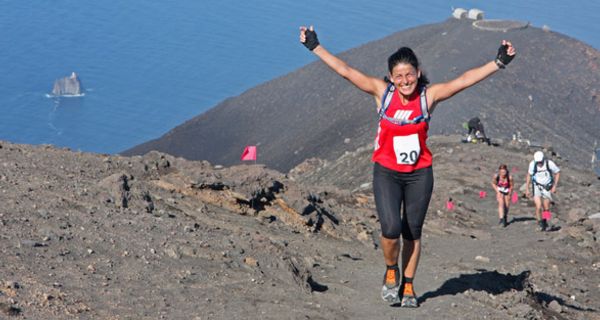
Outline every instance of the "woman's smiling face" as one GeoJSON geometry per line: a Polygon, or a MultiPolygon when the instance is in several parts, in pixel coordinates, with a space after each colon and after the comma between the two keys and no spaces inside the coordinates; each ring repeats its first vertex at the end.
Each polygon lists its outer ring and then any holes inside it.
{"type": "Polygon", "coordinates": [[[395,65],[390,74],[390,78],[393,83],[399,91],[403,96],[409,96],[416,90],[418,82],[420,75],[420,70],[417,69],[410,64],[404,63],[399,63],[395,65]]]}

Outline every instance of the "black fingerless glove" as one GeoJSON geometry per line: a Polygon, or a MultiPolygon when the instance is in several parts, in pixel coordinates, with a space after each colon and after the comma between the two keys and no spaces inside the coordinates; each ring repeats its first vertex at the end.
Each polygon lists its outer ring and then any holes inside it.
{"type": "Polygon", "coordinates": [[[305,34],[305,42],[303,43],[305,47],[312,51],[320,44],[318,40],[316,32],[313,30],[306,29],[305,34]]]}
{"type": "Polygon", "coordinates": [[[507,51],[508,49],[508,45],[501,45],[498,50],[498,53],[495,62],[498,66],[500,68],[504,68],[511,62],[514,57],[514,55],[512,56],[508,55],[507,51]]]}

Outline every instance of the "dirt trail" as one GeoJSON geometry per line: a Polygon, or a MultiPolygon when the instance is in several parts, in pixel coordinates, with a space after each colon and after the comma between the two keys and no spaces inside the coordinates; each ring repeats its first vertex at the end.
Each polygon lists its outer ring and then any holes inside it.
{"type": "MultiPolygon", "coordinates": [[[[598,237],[589,238],[592,242],[584,240],[592,234],[582,230],[594,230],[590,220],[582,220],[581,212],[594,212],[599,209],[593,199],[598,193],[597,187],[581,188],[588,185],[579,173],[573,172],[563,163],[563,178],[554,207],[553,232],[540,232],[534,217],[533,201],[521,197],[510,209],[508,227],[504,228],[498,224],[497,202],[490,184],[492,174],[500,162],[506,162],[514,172],[515,190],[519,189],[524,180],[524,171],[531,155],[527,150],[459,144],[456,136],[434,138],[431,142],[436,158],[434,166],[436,185],[424,232],[423,251],[415,285],[422,306],[415,310],[387,307],[378,295],[383,269],[383,264],[380,250],[364,250],[362,260],[339,264],[342,273],[353,273],[354,288],[364,288],[353,293],[359,295],[350,303],[351,318],[406,319],[598,319],[600,285],[595,281],[589,281],[598,271],[598,237]],[[449,195],[457,205],[453,213],[446,210],[444,204],[449,195]],[[479,199],[479,191],[487,191],[488,195],[483,199],[479,199]]],[[[319,163],[319,168],[307,174],[309,181],[330,181],[353,188],[368,180],[367,176],[336,178],[344,176],[343,168],[353,164],[355,171],[367,171],[368,162],[362,161],[369,155],[368,147],[343,157],[336,163],[319,163]]]]}
{"type": "MultiPolygon", "coordinates": [[[[478,226],[490,236],[483,239],[450,235],[444,237],[425,235],[423,242],[423,252],[415,284],[420,296],[421,307],[417,309],[405,309],[388,306],[378,297],[383,270],[380,250],[361,249],[360,260],[345,259],[337,263],[337,271],[331,280],[324,283],[348,299],[339,301],[339,305],[346,305],[348,318],[355,319],[506,319],[508,314],[512,318],[542,318],[571,319],[568,315],[554,314],[547,310],[541,313],[542,307],[529,298],[522,282],[529,271],[531,281],[545,282],[546,274],[564,272],[563,268],[570,268],[550,259],[546,253],[554,251],[557,245],[552,234],[539,232],[531,217],[531,208],[519,206],[513,210],[514,219],[506,229],[497,225],[496,212],[492,209],[494,204],[489,198],[481,202],[482,212],[486,213],[486,224],[478,226]],[[338,281],[344,284],[331,284],[338,281]]],[[[553,290],[545,293],[542,299],[560,301],[566,308],[575,311],[598,308],[598,304],[583,306],[572,300],[564,301],[560,293],[553,290]]],[[[593,319],[594,315],[588,314],[586,319],[593,319]]]]}

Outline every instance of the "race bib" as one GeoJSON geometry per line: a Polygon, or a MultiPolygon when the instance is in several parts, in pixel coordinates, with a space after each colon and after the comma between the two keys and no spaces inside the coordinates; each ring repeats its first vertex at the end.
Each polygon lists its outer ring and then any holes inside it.
{"type": "Polygon", "coordinates": [[[413,134],[406,136],[397,136],[393,137],[393,143],[394,151],[396,156],[397,164],[414,165],[417,161],[421,152],[418,134],[413,134]]]}

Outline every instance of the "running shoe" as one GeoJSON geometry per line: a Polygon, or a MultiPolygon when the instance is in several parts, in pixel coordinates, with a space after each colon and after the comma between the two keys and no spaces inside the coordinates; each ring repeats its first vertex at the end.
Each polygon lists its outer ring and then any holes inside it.
{"type": "Polygon", "coordinates": [[[542,231],[546,231],[548,227],[548,225],[547,220],[543,219],[542,220],[542,225],[541,227],[542,231]]]}
{"type": "Polygon", "coordinates": [[[412,283],[405,283],[403,286],[403,295],[401,301],[401,307],[413,308],[417,308],[419,305],[418,306],[418,301],[415,293],[413,287],[412,283]]]}
{"type": "Polygon", "coordinates": [[[383,285],[381,295],[382,299],[390,303],[395,303],[399,302],[399,291],[400,287],[399,278],[399,270],[396,266],[395,268],[387,268],[384,277],[383,285]]]}
{"type": "Polygon", "coordinates": [[[508,224],[507,220],[507,216],[505,214],[504,217],[502,219],[502,224],[504,228],[506,228],[508,224]]]}
{"type": "Polygon", "coordinates": [[[547,225],[545,220],[540,220],[538,223],[540,230],[541,232],[546,231],[547,225]]]}

